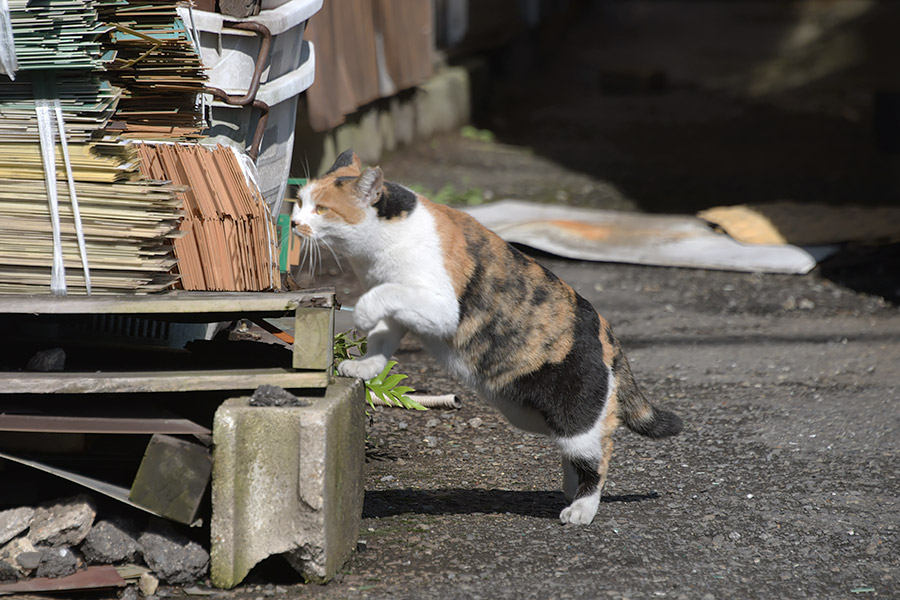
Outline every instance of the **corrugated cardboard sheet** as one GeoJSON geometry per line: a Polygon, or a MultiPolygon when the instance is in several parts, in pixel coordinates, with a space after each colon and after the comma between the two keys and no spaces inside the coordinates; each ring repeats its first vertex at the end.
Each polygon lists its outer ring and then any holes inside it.
{"type": "Polygon", "coordinates": [[[222,146],[211,148],[193,144],[139,144],[142,173],[154,179],[171,181],[182,187],[185,215],[180,228],[185,235],[175,240],[175,253],[179,261],[180,286],[189,290],[249,291],[269,290],[280,286],[277,259],[277,238],[265,204],[257,187],[248,183],[232,150],[222,146]]]}
{"type": "Polygon", "coordinates": [[[361,106],[374,100],[420,84],[429,78],[432,72],[432,3],[403,0],[343,0],[339,2],[326,2],[318,14],[310,20],[305,35],[317,48],[316,81],[307,92],[310,124],[315,131],[325,131],[342,123],[347,115],[353,113],[361,106]]]}

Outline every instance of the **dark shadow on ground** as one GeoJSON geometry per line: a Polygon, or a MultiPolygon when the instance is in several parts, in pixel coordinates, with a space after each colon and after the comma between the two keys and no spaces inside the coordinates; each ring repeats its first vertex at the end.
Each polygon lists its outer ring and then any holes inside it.
{"type": "MultiPolygon", "coordinates": [[[[405,489],[366,491],[363,510],[363,518],[381,518],[405,514],[499,514],[510,513],[523,516],[552,519],[557,519],[566,501],[561,491],[522,491],[449,488],[440,490],[405,489]]],[[[645,494],[610,495],[602,498],[602,502],[638,502],[660,498],[656,492],[645,494]]]]}
{"type": "MultiPolygon", "coordinates": [[[[754,3],[764,9],[744,14],[731,3],[575,2],[571,19],[554,39],[537,33],[514,48],[498,51],[492,61],[493,87],[492,104],[479,114],[479,125],[494,132],[502,142],[526,147],[558,164],[611,184],[642,211],[692,214],[709,206],[789,200],[835,204],[887,204],[897,201],[896,164],[877,149],[873,105],[879,86],[900,84],[900,78],[883,75],[889,55],[890,23],[898,23],[898,11],[888,3],[874,3],[871,9],[831,30],[816,44],[785,57],[778,52],[800,27],[797,3],[754,3]],[[805,53],[848,64],[813,73],[803,72],[805,53]],[[853,40],[860,56],[844,56],[838,47],[841,40],[853,40]],[[773,90],[751,94],[746,90],[756,82],[773,90]]],[[[591,200],[570,195],[579,205],[591,200]]]]}
{"type": "Polygon", "coordinates": [[[818,268],[821,275],[825,278],[855,290],[880,296],[894,305],[900,305],[900,243],[882,246],[858,247],[848,247],[836,255],[822,262],[818,268]]]}

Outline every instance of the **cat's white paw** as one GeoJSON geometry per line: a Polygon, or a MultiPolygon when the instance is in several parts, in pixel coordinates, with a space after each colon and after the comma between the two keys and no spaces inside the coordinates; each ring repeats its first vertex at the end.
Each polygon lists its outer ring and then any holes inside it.
{"type": "Polygon", "coordinates": [[[564,524],[586,525],[591,523],[598,510],[600,495],[601,494],[597,493],[577,499],[570,505],[563,510],[560,515],[560,521],[564,524]]]}
{"type": "Polygon", "coordinates": [[[369,380],[382,372],[388,362],[381,357],[374,357],[355,360],[345,360],[337,365],[337,369],[339,374],[346,377],[359,378],[363,380],[369,380]]]}

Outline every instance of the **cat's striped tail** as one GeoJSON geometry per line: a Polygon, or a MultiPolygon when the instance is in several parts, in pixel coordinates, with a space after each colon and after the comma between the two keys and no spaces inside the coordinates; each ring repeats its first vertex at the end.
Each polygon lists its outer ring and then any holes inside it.
{"type": "Polygon", "coordinates": [[[620,355],[620,371],[617,375],[619,416],[623,424],[633,432],[652,438],[662,438],[676,435],[682,430],[683,426],[681,418],[672,412],[654,407],[643,395],[633,378],[630,368],[624,355],[620,355]]]}

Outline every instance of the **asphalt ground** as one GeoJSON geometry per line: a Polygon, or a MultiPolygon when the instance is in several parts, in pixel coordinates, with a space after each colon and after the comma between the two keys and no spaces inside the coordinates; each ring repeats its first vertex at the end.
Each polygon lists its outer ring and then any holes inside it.
{"type": "MultiPolygon", "coordinates": [[[[620,429],[599,513],[589,527],[561,526],[557,517],[564,504],[558,453],[546,439],[519,431],[450,378],[410,338],[397,353],[398,368],[420,392],[458,394],[463,408],[447,411],[373,410],[368,424],[366,493],[359,547],[334,582],[322,587],[298,585],[275,569],[256,574],[228,597],[369,598],[373,599],[518,598],[900,598],[900,486],[897,455],[900,444],[900,263],[896,246],[876,248],[856,245],[805,276],[753,274],[579,262],[539,254],[538,259],[584,295],[611,322],[649,399],[681,415],[686,427],[678,437],[654,442],[620,429]]],[[[897,203],[897,164],[873,146],[871,106],[857,79],[845,87],[832,75],[750,97],[756,74],[796,73],[795,64],[772,57],[773,42],[790,34],[796,7],[775,3],[743,3],[741,11],[718,10],[719,3],[701,3],[703,14],[684,10],[686,3],[606,3],[622,13],[601,12],[564,28],[568,45],[520,70],[502,58],[493,64],[501,73],[473,131],[448,133],[399,150],[381,162],[387,178],[454,202],[511,198],[625,210],[690,214],[707,206],[780,200],[864,204],[897,203]]],[[[328,266],[317,281],[336,285],[341,300],[352,305],[360,290],[348,275],[328,266]]],[[[843,36],[858,24],[871,44],[891,21],[873,14],[836,29],[843,36]]],[[[804,17],[804,32],[827,24],[830,14],[804,17]]],[[[817,3],[825,10],[843,10],[838,3],[817,3]]]]}

